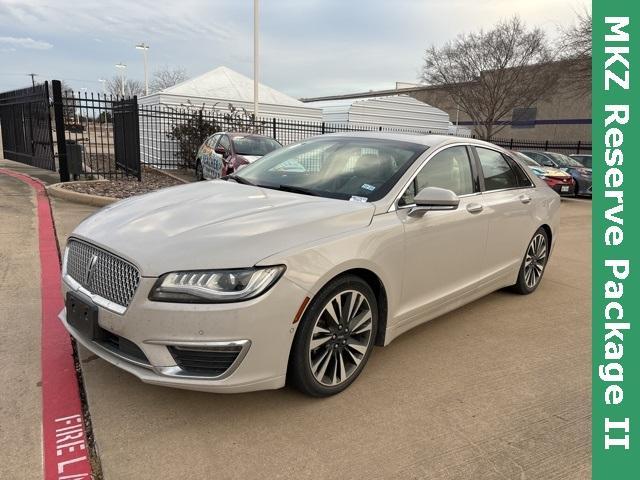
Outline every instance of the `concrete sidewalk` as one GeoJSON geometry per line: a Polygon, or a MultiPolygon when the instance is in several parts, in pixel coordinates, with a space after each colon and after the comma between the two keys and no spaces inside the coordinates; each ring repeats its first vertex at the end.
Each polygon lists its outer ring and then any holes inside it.
{"type": "Polygon", "coordinates": [[[13,479],[32,479],[42,477],[41,400],[40,349],[41,305],[37,223],[35,213],[35,194],[29,186],[19,180],[0,174],[0,361],[4,367],[0,369],[0,450],[2,454],[0,465],[0,478],[13,479]]]}

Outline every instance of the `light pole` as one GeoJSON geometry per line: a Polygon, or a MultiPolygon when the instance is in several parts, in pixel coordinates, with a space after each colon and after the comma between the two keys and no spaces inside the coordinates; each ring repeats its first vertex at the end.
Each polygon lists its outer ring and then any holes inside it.
{"type": "Polygon", "coordinates": [[[149,45],[148,45],[143,42],[135,46],[136,49],[143,50],[144,63],[144,67],[145,89],[145,95],[149,95],[148,84],[147,62],[147,50],[149,49],[149,45]]]}
{"type": "Polygon", "coordinates": [[[122,63],[120,63],[115,65],[116,68],[120,70],[121,86],[121,96],[124,97],[125,95],[125,73],[126,65],[122,63]]]}
{"type": "Polygon", "coordinates": [[[258,36],[259,28],[259,0],[254,0],[254,64],[253,68],[254,72],[254,120],[257,120],[258,114],[259,83],[259,34],[258,36]]]}

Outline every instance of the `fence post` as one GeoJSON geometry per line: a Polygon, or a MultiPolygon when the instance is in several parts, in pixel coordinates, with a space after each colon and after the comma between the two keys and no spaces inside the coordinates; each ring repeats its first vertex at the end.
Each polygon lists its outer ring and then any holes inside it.
{"type": "Polygon", "coordinates": [[[276,119],[277,118],[273,117],[272,122],[272,129],[273,139],[277,141],[276,128],[276,119]]]}
{"type": "Polygon", "coordinates": [[[545,151],[549,151],[548,150],[549,141],[547,139],[545,142],[545,151]]]}
{"type": "Polygon", "coordinates": [[[576,153],[579,154],[580,154],[581,141],[579,140],[577,144],[577,149],[576,153]]]}
{"type": "Polygon", "coordinates": [[[321,127],[321,133],[324,134],[325,134],[325,123],[323,120],[321,127]]]}
{"type": "Polygon", "coordinates": [[[509,150],[513,150],[513,138],[511,138],[510,141],[509,146],[509,150]]]}
{"type": "Polygon", "coordinates": [[[60,181],[63,182],[68,182],[70,179],[67,160],[66,144],[64,118],[64,107],[62,97],[61,82],[58,80],[52,80],[54,117],[56,132],[56,139],[58,154],[60,181]]]}

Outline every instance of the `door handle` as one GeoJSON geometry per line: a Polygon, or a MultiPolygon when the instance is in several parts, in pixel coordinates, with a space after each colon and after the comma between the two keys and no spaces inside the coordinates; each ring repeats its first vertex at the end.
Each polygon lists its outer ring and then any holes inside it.
{"type": "Polygon", "coordinates": [[[525,194],[524,194],[519,197],[520,200],[523,204],[527,204],[531,202],[531,197],[525,194]]]}
{"type": "Polygon", "coordinates": [[[482,211],[483,210],[483,206],[481,204],[475,203],[469,203],[466,208],[469,213],[478,213],[482,211]]]}

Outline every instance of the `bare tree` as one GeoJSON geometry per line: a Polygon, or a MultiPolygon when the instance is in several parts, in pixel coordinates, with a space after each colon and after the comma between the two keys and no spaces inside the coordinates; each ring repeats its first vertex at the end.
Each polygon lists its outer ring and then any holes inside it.
{"type": "Polygon", "coordinates": [[[426,50],[422,79],[425,83],[443,88],[462,111],[467,114],[474,123],[476,132],[481,138],[489,139],[507,126],[497,122],[510,114],[517,107],[528,108],[541,99],[557,83],[558,71],[553,62],[554,55],[542,30],[536,28],[529,31],[517,15],[509,20],[499,22],[492,30],[463,34],[441,47],[432,46],[426,50]]]}
{"type": "MultiPolygon", "coordinates": [[[[133,79],[124,79],[124,93],[125,97],[131,97],[135,95],[141,96],[144,92],[144,85],[141,81],[133,79]]],[[[122,78],[119,76],[115,76],[106,81],[106,91],[114,96],[121,97],[122,95],[122,78]]]]}
{"type": "Polygon", "coordinates": [[[175,85],[188,79],[185,69],[181,67],[171,68],[165,65],[153,72],[153,77],[150,83],[150,92],[153,93],[157,92],[175,85]]]}
{"type": "Polygon", "coordinates": [[[591,82],[592,74],[591,67],[592,45],[592,15],[586,6],[582,11],[577,13],[577,20],[573,25],[560,31],[560,39],[558,56],[566,61],[568,67],[566,71],[567,80],[572,83],[574,96],[583,96],[591,92],[591,82]]]}

